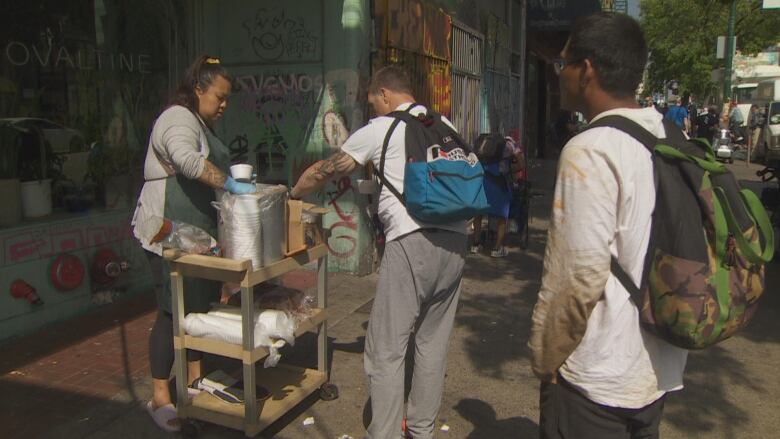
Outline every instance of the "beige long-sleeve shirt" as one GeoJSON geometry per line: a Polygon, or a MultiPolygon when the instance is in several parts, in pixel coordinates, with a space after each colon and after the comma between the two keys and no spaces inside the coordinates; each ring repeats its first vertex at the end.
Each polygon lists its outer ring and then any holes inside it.
{"type": "MultiPolygon", "coordinates": [[[[637,283],[641,277],[649,239],[655,196],[651,156],[644,146],[625,133],[612,128],[602,127],[585,131],[569,141],[561,154],[545,257],[542,284],[534,311],[530,345],[532,352],[532,366],[536,375],[547,381],[558,372],[590,400],[613,407],[640,408],[656,400],[667,391],[681,388],[687,351],[675,347],[640,329],[638,311],[626,290],[610,272],[611,255],[615,255],[622,266],[637,283]]],[[[661,114],[652,108],[611,110],[598,115],[594,120],[612,114],[629,117],[660,138],[665,136],[661,114]]]]}

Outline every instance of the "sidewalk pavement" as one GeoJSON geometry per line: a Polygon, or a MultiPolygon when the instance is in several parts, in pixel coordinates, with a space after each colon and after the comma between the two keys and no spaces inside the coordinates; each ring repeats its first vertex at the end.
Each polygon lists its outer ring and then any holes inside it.
{"type": "MultiPolygon", "coordinates": [[[[151,393],[146,351],[147,335],[154,318],[154,298],[149,294],[51,328],[0,347],[0,438],[160,438],[171,437],[154,426],[143,408],[151,393]]],[[[510,256],[493,260],[487,254],[469,255],[454,333],[451,340],[446,385],[437,426],[437,438],[479,439],[534,438],[538,436],[538,383],[531,373],[526,345],[531,316],[539,284],[555,167],[555,162],[541,162],[532,170],[533,190],[530,247],[520,251],[515,240],[509,240],[510,256]]],[[[780,429],[777,366],[780,362],[780,301],[776,294],[780,273],[776,262],[768,267],[767,296],[751,327],[733,339],[690,356],[685,389],[670,396],[662,425],[662,438],[770,438],[780,429]]],[[[362,362],[364,336],[376,279],[375,275],[360,278],[334,273],[329,279],[331,382],[339,386],[340,398],[329,402],[309,398],[260,435],[284,439],[362,437],[367,416],[367,392],[362,362]],[[314,419],[314,425],[302,425],[309,416],[314,419]]],[[[283,351],[283,361],[312,364],[316,337],[303,337],[292,350],[283,351]]],[[[240,438],[244,434],[207,423],[199,433],[202,438],[240,438]]],[[[286,277],[285,284],[305,289],[315,286],[312,272],[297,272],[286,277]]],[[[210,358],[210,366],[231,367],[231,363],[210,358]]],[[[755,169],[740,170],[740,178],[750,180],[755,169]]]]}

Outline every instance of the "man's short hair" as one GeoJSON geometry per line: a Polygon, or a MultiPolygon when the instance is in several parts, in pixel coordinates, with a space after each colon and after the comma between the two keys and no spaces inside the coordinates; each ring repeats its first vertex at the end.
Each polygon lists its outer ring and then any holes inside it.
{"type": "Polygon", "coordinates": [[[648,50],[642,30],[636,20],[625,14],[600,12],[592,15],[581,17],[574,22],[571,30],[568,51],[569,62],[576,62],[589,59],[597,73],[602,89],[614,97],[633,97],[642,77],[647,62],[648,50]]]}
{"type": "Polygon", "coordinates": [[[389,65],[381,68],[373,74],[368,89],[369,93],[375,94],[379,93],[380,88],[385,88],[392,91],[402,93],[413,94],[410,78],[406,71],[401,67],[394,65],[389,65]]]}
{"type": "Polygon", "coordinates": [[[667,102],[670,104],[676,104],[678,102],[678,98],[674,96],[670,96],[672,97],[669,97],[667,102]]]}

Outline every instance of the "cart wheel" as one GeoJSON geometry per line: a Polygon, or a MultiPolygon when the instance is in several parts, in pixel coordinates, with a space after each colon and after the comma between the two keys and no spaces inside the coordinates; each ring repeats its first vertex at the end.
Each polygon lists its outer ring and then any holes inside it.
{"type": "Polygon", "coordinates": [[[321,399],[325,401],[331,401],[337,399],[339,395],[338,387],[331,383],[324,383],[320,388],[319,394],[321,399]]]}
{"type": "Polygon", "coordinates": [[[196,438],[199,432],[197,428],[191,422],[185,421],[181,425],[181,431],[182,437],[189,439],[190,438],[196,438]]]}
{"type": "Polygon", "coordinates": [[[182,420],[181,427],[181,432],[183,437],[187,439],[192,438],[197,438],[202,430],[202,424],[199,422],[186,419],[188,420],[182,420]]]}

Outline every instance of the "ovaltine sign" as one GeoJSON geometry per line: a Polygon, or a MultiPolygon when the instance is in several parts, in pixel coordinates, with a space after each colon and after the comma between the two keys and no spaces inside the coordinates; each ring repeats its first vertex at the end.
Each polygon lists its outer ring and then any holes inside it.
{"type": "Polygon", "coordinates": [[[16,41],[10,41],[5,46],[3,54],[6,61],[14,66],[25,66],[33,63],[42,67],[55,68],[68,68],[82,70],[115,70],[142,73],[149,73],[151,65],[151,56],[147,54],[113,53],[97,49],[80,49],[76,51],[70,51],[64,46],[43,46],[16,41]]]}

